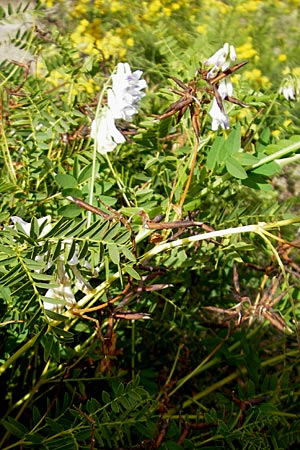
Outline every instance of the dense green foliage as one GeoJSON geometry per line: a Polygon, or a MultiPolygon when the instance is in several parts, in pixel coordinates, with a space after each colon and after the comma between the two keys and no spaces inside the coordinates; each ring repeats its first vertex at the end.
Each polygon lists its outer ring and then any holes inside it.
{"type": "MultiPolygon", "coordinates": [[[[235,2],[211,2],[211,10],[203,1],[202,21],[197,2],[184,2],[191,12],[174,8],[169,20],[165,20],[171,2],[142,2],[144,12],[138,20],[136,1],[133,10],[118,9],[119,1],[97,12],[89,2],[61,2],[50,10],[38,4],[31,13],[39,25],[18,32],[12,39],[13,45],[32,54],[31,62],[4,59],[0,64],[0,193],[0,299],[1,323],[0,382],[2,393],[1,448],[6,449],[185,449],[291,449],[300,444],[299,407],[299,229],[300,215],[298,191],[300,137],[299,110],[279,93],[282,73],[298,78],[296,57],[300,33],[295,31],[299,13],[297,2],[246,2],[260,7],[267,19],[263,25],[259,14],[248,12],[244,1],[237,1],[238,9],[221,14],[220,7],[233,6],[235,2]],[[143,71],[148,87],[133,122],[118,121],[118,125],[127,141],[106,155],[97,153],[89,132],[99,104],[104,106],[111,75],[120,59],[143,71]],[[238,104],[227,102],[231,129],[212,131],[209,113],[213,91],[207,87],[203,64],[226,40],[237,47],[237,64],[248,57],[238,53],[243,43],[234,26],[245,22],[246,43],[255,40],[249,63],[232,74],[238,104]],[[192,98],[195,111],[199,105],[200,138],[195,137],[195,115],[185,112],[178,124],[174,115],[157,120],[180,97],[169,89],[180,90],[174,78],[186,84],[196,79],[196,100],[192,98]],[[83,33],[83,10],[95,30],[96,19],[102,20],[105,33],[94,41],[83,33]],[[127,40],[120,52],[101,49],[109,31],[127,40]],[[222,30],[218,39],[209,33],[224,19],[233,26],[222,30]],[[276,35],[273,25],[282,20],[288,25],[286,35],[276,35]],[[72,5],[73,27],[62,19],[68,5],[72,5]],[[48,294],[63,285],[66,291],[66,298],[48,294]],[[290,71],[281,65],[286,51],[291,61],[290,71]],[[274,47],[281,57],[270,61],[274,47]],[[99,209],[92,212],[81,200],[99,209]],[[67,304],[74,297],[77,305],[67,304]],[[81,38],[86,47],[78,47],[81,38]]],[[[1,23],[10,23],[11,18],[27,14],[28,5],[0,9],[1,23]]]]}

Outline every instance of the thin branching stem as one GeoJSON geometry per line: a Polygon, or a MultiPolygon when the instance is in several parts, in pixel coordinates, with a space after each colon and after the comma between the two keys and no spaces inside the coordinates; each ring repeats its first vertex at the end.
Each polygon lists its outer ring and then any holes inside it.
{"type": "Polygon", "coordinates": [[[179,204],[181,211],[189,190],[191,183],[194,171],[197,158],[199,144],[198,146],[198,140],[195,140],[194,146],[192,154],[192,158],[191,163],[189,175],[187,181],[182,195],[179,204]]]}

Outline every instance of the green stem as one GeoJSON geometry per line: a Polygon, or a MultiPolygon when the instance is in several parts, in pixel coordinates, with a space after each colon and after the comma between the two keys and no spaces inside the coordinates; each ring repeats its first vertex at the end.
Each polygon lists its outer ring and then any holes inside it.
{"type": "MultiPolygon", "coordinates": [[[[96,138],[94,141],[93,149],[92,162],[92,173],[91,178],[89,184],[89,203],[93,206],[94,191],[97,169],[98,169],[97,164],[98,142],[96,138]]],[[[110,82],[110,76],[104,85],[101,92],[99,96],[97,107],[95,115],[95,120],[97,120],[97,118],[101,112],[103,100],[104,95],[110,82]]],[[[91,224],[92,218],[92,212],[89,211],[87,217],[87,226],[88,228],[91,224]]]]}
{"type": "Polygon", "coordinates": [[[169,393],[169,398],[188,381],[192,378],[197,374],[198,374],[201,369],[202,368],[203,368],[211,358],[223,345],[227,340],[229,336],[228,336],[220,342],[206,358],[191,372],[186,376],[179,381],[174,389],[169,393]]]}
{"type": "Polygon", "coordinates": [[[125,191],[125,187],[121,179],[114,169],[114,168],[111,162],[108,154],[106,154],[106,159],[109,167],[118,186],[125,201],[127,205],[128,206],[130,207],[131,205],[128,199],[125,191]]]}
{"type": "Polygon", "coordinates": [[[135,377],[135,338],[135,321],[133,320],[131,324],[131,377],[133,381],[135,377]]]}
{"type": "MultiPolygon", "coordinates": [[[[184,346],[183,344],[180,344],[177,351],[174,362],[168,377],[165,383],[163,388],[160,391],[156,400],[158,401],[162,395],[164,395],[167,388],[172,379],[177,363],[179,358],[180,352],[184,346]]],[[[171,395],[170,393],[169,396],[171,395]]]]}
{"type": "Polygon", "coordinates": [[[184,191],[180,199],[180,203],[179,204],[181,210],[182,208],[189,190],[193,175],[197,157],[198,149],[198,141],[196,138],[195,142],[191,158],[190,169],[189,175],[186,183],[184,191]]]}
{"type": "MultiPolygon", "coordinates": [[[[93,206],[94,189],[96,177],[97,163],[97,140],[94,141],[92,160],[92,173],[89,185],[89,203],[93,206]]],[[[92,212],[88,210],[87,219],[87,228],[89,228],[91,224],[92,218],[92,212]]]]}
{"type": "Polygon", "coordinates": [[[257,168],[268,163],[281,158],[284,156],[297,150],[300,148],[300,141],[298,141],[276,152],[261,159],[261,160],[254,164],[246,168],[246,172],[257,168]]]}
{"type": "MultiPolygon", "coordinates": [[[[245,168],[246,171],[249,172],[270,162],[275,161],[281,168],[287,165],[295,162],[300,159],[300,154],[293,155],[292,157],[288,158],[280,159],[285,156],[296,151],[300,148],[300,141],[298,141],[270,155],[266,156],[259,161],[245,168]]],[[[208,187],[203,188],[199,193],[200,197],[205,197],[209,192],[213,192],[218,186],[222,185],[226,181],[233,177],[227,172],[224,176],[220,176],[208,187]]]]}
{"type": "Polygon", "coordinates": [[[275,160],[276,164],[277,164],[282,168],[286,166],[294,163],[299,161],[300,159],[300,154],[298,153],[293,156],[282,159],[279,159],[275,160]]]}
{"type": "MultiPolygon", "coordinates": [[[[9,177],[12,183],[16,185],[17,183],[17,178],[15,170],[11,156],[8,146],[8,145],[4,128],[3,119],[0,123],[0,130],[2,139],[2,143],[1,148],[2,146],[2,152],[4,163],[6,167],[8,174],[9,177]]],[[[3,105],[3,94],[1,91],[1,102],[3,105]]]]}

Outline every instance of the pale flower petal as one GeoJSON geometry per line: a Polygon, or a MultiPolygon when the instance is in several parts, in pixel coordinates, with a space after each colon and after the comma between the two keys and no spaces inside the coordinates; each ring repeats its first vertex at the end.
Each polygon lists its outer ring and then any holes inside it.
{"type": "Polygon", "coordinates": [[[61,300],[61,303],[55,303],[44,301],[43,303],[45,309],[58,313],[62,313],[65,309],[69,309],[75,305],[76,301],[73,293],[71,287],[70,281],[66,279],[65,283],[61,283],[58,287],[49,289],[46,293],[44,297],[55,300],[61,300]]]}
{"type": "Polygon", "coordinates": [[[235,47],[232,45],[230,45],[229,57],[230,57],[231,62],[234,62],[235,61],[237,56],[236,55],[235,47]]]}
{"type": "Polygon", "coordinates": [[[97,117],[93,120],[91,128],[91,136],[96,142],[97,147],[97,151],[101,154],[105,154],[114,150],[117,145],[125,142],[125,137],[119,131],[116,127],[114,120],[113,115],[110,109],[104,108],[97,117]]]}
{"type": "Polygon", "coordinates": [[[230,78],[228,77],[221,80],[221,81],[218,88],[218,91],[222,99],[224,99],[228,96],[231,97],[233,93],[233,86],[230,78]]]}
{"type": "Polygon", "coordinates": [[[210,108],[209,115],[211,116],[212,120],[212,130],[214,131],[218,130],[219,126],[224,129],[228,129],[230,128],[229,119],[227,115],[221,111],[217,102],[214,98],[212,105],[211,110],[210,108]]]}
{"type": "Polygon", "coordinates": [[[279,90],[279,94],[282,94],[285,98],[288,101],[292,100],[293,101],[297,99],[300,95],[300,82],[298,78],[296,76],[290,75],[283,82],[279,90]]]}
{"type": "MultiPolygon", "coordinates": [[[[236,60],[236,54],[234,46],[225,43],[223,47],[216,51],[215,54],[205,61],[204,65],[211,67],[206,76],[208,80],[216,77],[220,73],[224,72],[230,68],[231,63],[236,60]]],[[[211,109],[210,109],[209,113],[212,119],[212,130],[216,130],[220,127],[224,129],[230,129],[229,119],[226,113],[220,109],[216,98],[214,98],[211,109]]],[[[233,93],[233,86],[228,73],[227,76],[221,80],[218,84],[218,92],[222,101],[228,97],[232,97],[233,93]]]]}
{"type": "Polygon", "coordinates": [[[210,79],[214,78],[219,72],[223,72],[227,70],[230,66],[232,62],[236,60],[236,54],[234,46],[225,43],[223,47],[216,51],[214,55],[213,55],[204,62],[204,65],[208,66],[212,66],[210,70],[209,70],[207,74],[207,78],[210,79]]]}
{"type": "Polygon", "coordinates": [[[226,42],[223,47],[218,50],[209,58],[204,62],[204,65],[209,66],[214,66],[221,67],[224,63],[226,60],[228,52],[228,47],[227,49],[228,44],[226,42]]]}
{"type": "Polygon", "coordinates": [[[287,100],[295,100],[295,93],[294,89],[292,85],[288,86],[285,86],[282,91],[284,96],[286,99],[287,100]]]}
{"type": "MultiPolygon", "coordinates": [[[[30,234],[31,223],[24,220],[21,217],[17,216],[12,216],[11,219],[14,224],[14,226],[17,222],[22,228],[26,235],[29,236],[30,234]]],[[[45,216],[38,219],[37,220],[39,227],[43,224],[45,224],[40,236],[47,234],[49,230],[50,231],[52,227],[50,223],[51,219],[51,216],[47,215],[49,216],[45,216]]]]}

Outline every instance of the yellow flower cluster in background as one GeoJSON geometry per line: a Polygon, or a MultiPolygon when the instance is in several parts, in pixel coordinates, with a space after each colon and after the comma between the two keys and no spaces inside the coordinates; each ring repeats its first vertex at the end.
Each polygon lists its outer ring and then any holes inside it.
{"type": "MultiPolygon", "coordinates": [[[[70,99],[81,94],[83,92],[91,96],[92,96],[101,88],[97,84],[92,77],[88,77],[82,72],[78,72],[76,76],[71,73],[67,71],[67,68],[63,67],[53,69],[49,72],[46,67],[43,57],[38,60],[37,66],[36,73],[38,77],[42,77],[46,83],[47,82],[55,88],[59,89],[61,95],[64,91],[68,95],[70,99]]],[[[45,54],[45,59],[47,56],[45,54]]]]}
{"type": "Polygon", "coordinates": [[[250,86],[255,90],[259,90],[260,88],[264,88],[262,89],[265,90],[270,88],[272,84],[268,77],[262,74],[261,70],[255,68],[251,70],[245,70],[243,73],[243,78],[247,80],[248,81],[250,86]]]}
{"type": "Polygon", "coordinates": [[[240,1],[236,6],[236,12],[241,14],[245,14],[249,13],[256,12],[264,2],[261,0],[250,0],[246,2],[244,1],[240,1]]]}
{"type": "Polygon", "coordinates": [[[236,47],[236,52],[239,59],[245,60],[249,60],[253,58],[254,62],[258,62],[259,57],[258,54],[257,50],[254,48],[253,43],[253,38],[249,36],[248,36],[246,41],[245,43],[241,45],[236,47]]]}

